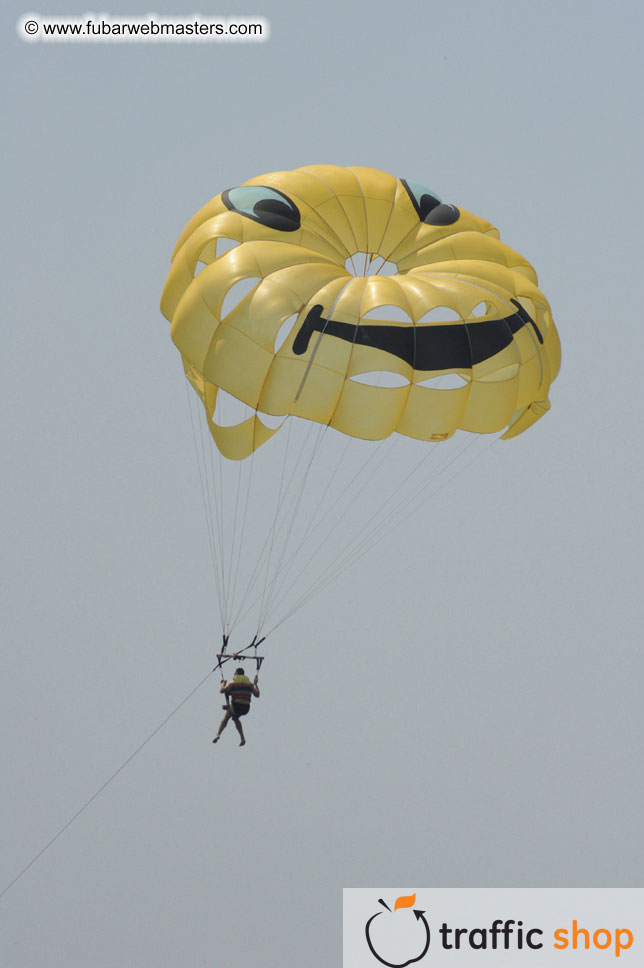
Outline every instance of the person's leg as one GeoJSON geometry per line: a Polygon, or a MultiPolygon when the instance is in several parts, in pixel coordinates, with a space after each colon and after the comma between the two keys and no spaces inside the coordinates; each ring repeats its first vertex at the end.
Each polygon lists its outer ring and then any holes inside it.
{"type": "Polygon", "coordinates": [[[240,747],[241,746],[245,745],[245,738],[242,726],[239,718],[233,716],[233,720],[241,739],[240,747]]]}
{"type": "Polygon", "coordinates": [[[216,743],[219,739],[226,726],[232,715],[231,711],[228,708],[220,724],[217,734],[213,740],[213,743],[216,743]]]}

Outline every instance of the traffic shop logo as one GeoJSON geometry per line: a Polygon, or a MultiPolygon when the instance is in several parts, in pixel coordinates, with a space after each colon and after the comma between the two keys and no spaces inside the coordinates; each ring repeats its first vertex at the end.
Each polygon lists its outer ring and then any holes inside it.
{"type": "Polygon", "coordinates": [[[425,917],[425,912],[414,908],[416,893],[412,895],[398,897],[395,902],[393,912],[383,899],[377,900],[387,911],[379,911],[370,917],[365,926],[365,932],[367,943],[371,952],[378,961],[389,968],[403,968],[421,960],[427,953],[430,943],[430,929],[425,917]],[[390,916],[402,910],[403,916],[397,916],[395,926],[390,923],[390,916]]]}
{"type": "MultiPolygon", "coordinates": [[[[487,927],[456,927],[444,922],[437,928],[435,942],[442,951],[457,952],[465,950],[476,951],[535,951],[551,947],[555,951],[605,951],[617,958],[633,947],[636,933],[629,927],[611,928],[588,926],[574,917],[567,927],[558,927],[554,930],[538,927],[529,927],[521,920],[497,918],[487,927]]],[[[377,961],[388,968],[404,968],[422,960],[429,950],[431,938],[430,927],[425,917],[425,911],[415,907],[416,898],[416,893],[397,897],[392,910],[382,897],[377,900],[384,909],[371,915],[365,925],[366,941],[370,952],[377,961]]]]}

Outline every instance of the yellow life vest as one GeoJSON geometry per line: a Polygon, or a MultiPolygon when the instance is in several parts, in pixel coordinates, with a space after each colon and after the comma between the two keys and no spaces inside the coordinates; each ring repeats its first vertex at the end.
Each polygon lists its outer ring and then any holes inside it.
{"type": "Polygon", "coordinates": [[[235,674],[226,691],[233,702],[237,702],[249,705],[251,701],[252,693],[252,688],[250,680],[247,676],[235,674]]]}

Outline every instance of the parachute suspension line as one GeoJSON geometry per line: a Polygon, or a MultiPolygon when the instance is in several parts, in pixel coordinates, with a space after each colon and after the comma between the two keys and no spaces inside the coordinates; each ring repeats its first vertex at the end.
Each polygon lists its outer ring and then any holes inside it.
{"type": "MultiPolygon", "coordinates": [[[[261,598],[259,593],[248,605],[242,615],[237,617],[242,618],[250,612],[261,598]]],[[[305,454],[313,429],[313,425],[309,430],[304,445],[300,450],[300,455],[305,454]]],[[[280,504],[279,511],[281,511],[282,507],[286,501],[288,495],[288,491],[293,480],[294,472],[293,472],[283,499],[280,504]]],[[[285,515],[280,522],[276,529],[276,534],[279,534],[283,529],[287,519],[285,515]]],[[[263,548],[253,574],[254,579],[259,566],[262,562],[262,557],[265,553],[263,548]]],[[[345,448],[345,452],[350,443],[348,440],[345,448]]],[[[265,548],[268,540],[268,537],[263,544],[265,548]]],[[[285,454],[284,460],[287,461],[287,454],[285,454]]],[[[275,519],[275,524],[277,524],[277,519],[275,519]]],[[[254,584],[253,580],[250,584],[254,584]]]]}
{"type": "MultiPolygon", "coordinates": [[[[223,631],[227,633],[229,622],[228,603],[226,575],[225,530],[225,520],[223,510],[223,497],[224,493],[223,480],[222,455],[218,448],[213,448],[212,440],[206,440],[210,457],[211,475],[210,479],[214,490],[215,473],[213,449],[217,449],[218,463],[219,499],[214,493],[212,502],[217,517],[219,541],[219,548],[222,576],[222,590],[223,606],[221,617],[223,631]]],[[[204,429],[209,434],[208,426],[204,429]]]]}
{"type": "MultiPolygon", "coordinates": [[[[393,436],[386,446],[380,448],[374,448],[371,454],[364,463],[353,476],[346,486],[346,491],[350,490],[360,477],[365,474],[370,463],[380,450],[380,458],[372,469],[372,476],[375,476],[380,468],[391,455],[397,443],[397,439],[393,436]]],[[[316,525],[311,534],[321,525],[343,500],[343,495],[340,493],[330,505],[325,513],[316,525]]],[[[356,493],[349,503],[345,507],[340,516],[331,526],[332,529],[339,523],[361,494],[356,488],[356,493]]],[[[328,539],[325,538],[323,544],[328,539]]]]}
{"type": "Polygon", "coordinates": [[[9,891],[64,833],[106,789],[112,782],[134,759],[144,748],[192,697],[210,677],[215,670],[211,670],[179,703],[119,767],[111,775],[89,799],[74,814],[24,867],[0,893],[0,899],[9,891]]]}
{"type": "MultiPolygon", "coordinates": [[[[248,513],[249,501],[252,479],[253,481],[253,468],[255,456],[255,451],[253,451],[250,458],[250,464],[247,476],[247,483],[241,533],[238,545],[237,558],[233,582],[232,593],[231,597],[234,604],[236,593],[241,560],[248,513]]],[[[230,632],[234,627],[235,623],[234,618],[230,626],[230,632]]]]}
{"type": "MultiPolygon", "coordinates": [[[[300,485],[297,496],[295,509],[291,517],[290,524],[276,571],[270,586],[268,601],[266,601],[266,592],[272,552],[273,539],[272,539],[261,602],[258,626],[258,634],[264,622],[270,602],[291,535],[312,462],[321,443],[323,433],[319,433],[313,447],[310,459],[300,485]]],[[[295,397],[296,402],[299,398],[305,385],[326,327],[333,316],[338,303],[342,295],[352,284],[353,280],[349,279],[339,290],[333,302],[326,321],[313,348],[304,373],[295,397]]],[[[355,265],[350,255],[351,263],[355,272],[355,265]]],[[[307,435],[306,446],[309,438],[307,435]]]]}
{"type": "MultiPolygon", "coordinates": [[[[337,462],[336,467],[332,472],[331,477],[323,494],[313,508],[313,514],[304,529],[299,545],[291,555],[284,567],[284,559],[292,530],[292,526],[283,547],[282,554],[278,568],[277,567],[271,589],[271,593],[265,607],[262,612],[262,623],[266,622],[269,614],[274,610],[274,604],[276,599],[280,594],[287,580],[289,573],[303,546],[311,535],[311,529],[315,530],[313,524],[320,508],[323,504],[324,498],[332,481],[336,475],[346,451],[346,446],[344,450],[340,455],[337,462]]],[[[331,319],[342,294],[347,289],[347,283],[338,293],[334,301],[328,318],[331,319]]],[[[298,395],[304,385],[305,380],[313,361],[314,356],[317,349],[317,343],[312,354],[304,377],[298,395]]],[[[362,314],[362,308],[364,301],[366,290],[366,280],[360,298],[360,314],[362,314]]],[[[298,507],[306,481],[306,477],[310,468],[310,463],[306,475],[302,483],[302,489],[298,497],[298,507]]],[[[364,275],[366,276],[369,255],[365,252],[364,261],[364,275]]],[[[315,553],[303,568],[299,570],[298,580],[310,562],[315,557],[315,553]]],[[[368,465],[376,450],[372,449],[371,453],[364,465],[368,465]]],[[[354,476],[354,480],[358,477],[365,468],[363,465],[354,476]]],[[[319,435],[317,443],[319,448],[323,438],[319,435]]],[[[313,451],[311,457],[311,462],[316,455],[317,451],[313,451]]],[[[354,337],[354,345],[358,329],[356,326],[354,337]]],[[[349,483],[348,489],[350,491],[353,481],[349,483]]],[[[295,514],[292,519],[292,525],[295,524],[295,514]]],[[[330,419],[325,429],[330,426],[331,421],[330,419]]],[[[353,345],[351,351],[353,354],[353,345]]]]}
{"type": "Polygon", "coordinates": [[[248,613],[249,608],[244,608],[255,584],[259,578],[267,556],[270,563],[274,539],[280,512],[287,495],[290,484],[290,479],[284,492],[284,481],[286,474],[287,461],[286,456],[291,439],[292,421],[289,414],[287,419],[288,425],[285,448],[285,455],[282,465],[278,490],[272,523],[268,533],[265,538],[240,603],[233,624],[235,624],[248,613]]]}
{"type": "MultiPolygon", "coordinates": [[[[373,520],[362,528],[354,538],[353,546],[349,548],[331,564],[329,572],[337,566],[342,571],[351,564],[356,555],[361,555],[361,549],[371,542],[374,544],[396,527],[398,518],[402,513],[406,517],[406,512],[411,513],[416,509],[419,496],[427,491],[442,474],[454,463],[461,458],[467,449],[477,442],[474,436],[469,438],[455,455],[443,467],[435,468],[426,481],[407,499],[400,496],[400,491],[393,491],[376,512],[374,516],[375,520],[380,523],[386,507],[387,523],[386,531],[381,530],[379,523],[375,524],[373,520]],[[399,499],[392,509],[387,507],[397,496],[399,499]]],[[[425,462],[424,457],[406,477],[400,487],[404,487],[425,462]]]]}
{"type": "MultiPolygon", "coordinates": [[[[275,611],[288,596],[293,588],[318,556],[321,550],[327,542],[334,534],[337,527],[361,495],[361,489],[355,488],[353,492],[354,496],[345,504],[339,517],[331,523],[325,537],[317,544],[313,552],[307,560],[298,570],[298,574],[285,591],[284,586],[289,572],[303,548],[311,539],[313,535],[324,522],[332,514],[343,499],[343,491],[338,495],[318,521],[312,526],[316,516],[323,503],[323,499],[339,469],[346,451],[346,447],[337,463],[324,494],[316,506],[306,531],[299,545],[290,558],[281,580],[279,589],[274,597],[271,612],[275,611]]],[[[372,470],[372,476],[376,475],[379,469],[391,454],[396,444],[396,438],[392,438],[383,448],[374,448],[364,464],[356,471],[344,490],[349,492],[358,479],[365,474],[371,462],[376,455],[380,453],[380,458],[372,470]]]]}
{"type": "MultiPolygon", "coordinates": [[[[343,545],[332,560],[311,584],[308,591],[304,593],[308,597],[326,585],[328,572],[334,572],[336,563],[351,553],[353,547],[367,528],[379,529],[384,509],[395,498],[400,498],[401,489],[435,451],[425,450],[421,458],[400,484],[395,484],[393,489],[365,524],[343,545]]],[[[328,529],[327,534],[317,546],[305,565],[300,570],[300,575],[304,573],[311,563],[318,555],[339,524],[360,497],[362,493],[357,487],[350,501],[346,503],[340,515],[328,529]]],[[[392,453],[397,439],[393,438],[388,448],[382,448],[380,459],[372,471],[373,478],[378,470],[392,453]]],[[[299,580],[299,575],[285,591],[275,605],[275,610],[281,606],[299,580]]],[[[361,470],[365,470],[371,458],[367,462],[361,470]]],[[[355,475],[352,484],[358,475],[355,475]]]]}
{"type": "Polygon", "coordinates": [[[309,541],[312,535],[325,520],[332,509],[341,500],[341,495],[337,497],[331,506],[315,524],[314,523],[320,509],[324,505],[324,500],[342,464],[347,452],[352,442],[350,437],[345,444],[342,452],[337,460],[323,492],[319,500],[314,506],[312,515],[304,529],[304,533],[298,546],[291,555],[285,566],[279,579],[279,587],[274,594],[278,595],[289,572],[304,545],[309,541]]]}
{"type": "MultiPolygon", "coordinates": [[[[330,575],[320,588],[315,588],[296,604],[296,608],[291,610],[278,624],[280,624],[298,608],[302,607],[311,597],[335,580],[340,574],[353,565],[368,553],[380,540],[384,538],[397,528],[401,523],[415,513],[418,507],[420,495],[424,492],[446,471],[447,467],[459,460],[467,449],[476,444],[477,440],[471,440],[449,463],[440,469],[429,481],[416,491],[408,504],[398,510],[397,516],[386,530],[379,533],[373,531],[367,540],[363,541],[361,547],[354,549],[350,556],[345,559],[335,573],[330,575]]],[[[483,448],[479,448],[472,458],[460,466],[445,480],[437,487],[429,492],[427,496],[432,499],[443,490],[468,467],[481,457],[497,440],[494,436],[483,448]]],[[[272,631],[278,626],[273,626],[272,631]]]]}
{"type": "Polygon", "coordinates": [[[216,525],[216,533],[218,537],[218,550],[222,587],[222,597],[223,605],[221,615],[222,628],[225,632],[228,626],[229,614],[228,571],[226,545],[226,528],[227,518],[224,514],[223,492],[223,473],[222,466],[223,462],[221,453],[217,450],[218,462],[217,472],[215,469],[213,441],[209,429],[207,417],[204,412],[201,424],[201,437],[205,460],[208,454],[210,466],[210,473],[206,475],[209,486],[210,504],[210,512],[216,525]],[[217,478],[218,474],[219,490],[217,493],[217,478]]]}
{"type": "MultiPolygon", "coordinates": [[[[304,470],[291,498],[295,502],[292,510],[289,515],[283,518],[282,525],[286,525],[286,535],[281,542],[281,547],[277,563],[273,568],[272,578],[270,574],[270,560],[266,570],[266,578],[260,606],[257,627],[257,635],[264,624],[266,608],[270,602],[275,583],[284,559],[285,552],[289,542],[297,516],[309,473],[315,456],[319,448],[322,435],[326,427],[318,424],[316,428],[317,432],[311,445],[311,455],[305,463],[304,470]]],[[[297,463],[306,452],[306,448],[303,448],[297,463]]],[[[310,435],[306,442],[308,447],[310,435]]]]}
{"type": "MultiPolygon", "coordinates": [[[[298,486],[294,486],[291,501],[295,499],[295,508],[287,515],[280,517],[283,506],[295,480],[300,460],[306,453],[310,438],[309,434],[298,458],[285,492],[281,479],[276,511],[266,544],[260,553],[248,587],[247,594],[242,601],[242,607],[262,569],[266,557],[266,563],[257,630],[258,635],[274,602],[275,596],[287,576],[282,574],[285,566],[287,573],[293,563],[293,556],[285,560],[298,515],[301,500],[305,490],[312,463],[322,443],[323,435],[326,425],[322,425],[314,442],[306,468],[298,486]],[[277,565],[273,565],[273,558],[277,544],[278,537],[282,543],[277,565]],[[285,537],[281,539],[285,525],[288,525],[285,537]]],[[[352,280],[348,281],[338,293],[328,316],[332,316],[340,297],[352,280]]],[[[229,628],[231,628],[249,612],[251,608],[247,608],[243,613],[237,612],[229,628]]],[[[303,389],[315,352],[315,347],[297,394],[303,389]]],[[[284,470],[288,463],[291,421],[289,421],[289,437],[283,466],[284,470]]],[[[254,607],[256,600],[249,606],[254,607]]]]}
{"type": "Polygon", "coordinates": [[[289,521],[289,525],[276,568],[268,590],[268,595],[262,601],[258,623],[258,632],[263,627],[270,604],[276,581],[279,575],[297,516],[302,497],[305,491],[307,481],[313,461],[319,450],[322,438],[327,429],[327,425],[319,425],[317,436],[313,443],[310,456],[300,483],[297,489],[295,505],[289,521]]]}
{"type": "MultiPolygon", "coordinates": [[[[406,519],[417,511],[419,496],[424,492],[453,464],[462,457],[465,452],[477,442],[474,437],[462,449],[427,482],[419,488],[408,502],[396,512],[396,519],[389,522],[389,526],[383,531],[374,530],[358,547],[354,547],[331,574],[328,569],[322,583],[315,583],[301,596],[289,611],[280,618],[265,634],[269,635],[289,618],[315,595],[332,583],[337,577],[371,550],[382,539],[392,532],[406,519]]],[[[495,436],[482,447],[469,460],[462,464],[446,479],[427,496],[433,498],[472,464],[485,454],[496,441],[495,436]]]]}
{"type": "Polygon", "coordinates": [[[289,495],[289,491],[295,477],[298,465],[306,449],[309,440],[315,429],[316,425],[312,424],[308,430],[306,439],[290,472],[288,483],[284,486],[284,480],[286,476],[293,418],[289,417],[284,456],[282,464],[280,483],[277,496],[275,510],[270,530],[266,536],[252,572],[233,622],[233,626],[247,615],[260,596],[256,597],[249,607],[245,607],[253,587],[259,579],[262,569],[266,566],[265,584],[267,579],[273,547],[277,536],[285,524],[285,516],[280,522],[280,515],[289,495]]]}
{"type": "MultiPolygon", "coordinates": [[[[284,457],[281,472],[275,511],[272,524],[260,557],[264,557],[264,550],[267,549],[266,566],[264,576],[264,581],[262,593],[262,602],[266,592],[266,588],[270,566],[270,562],[272,557],[279,517],[282,506],[282,496],[291,436],[293,421],[289,420],[289,425],[284,457]]],[[[292,470],[284,495],[285,500],[299,461],[299,456],[292,470]]],[[[306,439],[307,443],[312,430],[310,427],[306,439]]]]}
{"type": "Polygon", "coordinates": [[[210,473],[206,473],[209,501],[210,525],[216,535],[216,542],[221,584],[221,601],[220,610],[223,634],[229,635],[230,629],[231,592],[234,546],[234,533],[237,524],[238,504],[236,501],[230,552],[228,546],[230,526],[229,518],[224,515],[224,504],[223,457],[212,441],[206,416],[202,411],[202,419],[200,423],[202,452],[205,467],[210,466],[210,473]],[[215,467],[214,450],[217,450],[217,465],[215,467]],[[227,520],[229,525],[226,529],[227,520]]]}
{"type": "MultiPolygon", "coordinates": [[[[462,457],[466,450],[477,446],[478,440],[472,439],[467,444],[451,461],[438,471],[431,481],[417,490],[406,506],[399,508],[386,530],[381,533],[372,532],[352,554],[352,558],[342,564],[342,570],[352,565],[366,554],[383,538],[392,532],[404,521],[416,512],[419,503],[418,498],[432,484],[453,464],[462,457]]],[[[479,447],[470,458],[455,469],[453,473],[428,494],[432,499],[467,468],[476,461],[495,443],[497,438],[493,436],[491,440],[487,441],[484,447],[479,447]]],[[[329,581],[333,580],[335,576],[331,576],[329,581]]]]}
{"type": "Polygon", "coordinates": [[[203,468],[200,458],[199,448],[190,392],[187,381],[184,384],[186,389],[187,405],[191,423],[197,464],[203,504],[206,521],[210,551],[215,579],[215,584],[220,612],[223,621],[223,608],[222,585],[217,562],[217,557],[215,549],[215,536],[213,530],[212,509],[209,509],[206,497],[207,486],[203,479],[207,480],[205,454],[203,468]]]}
{"type": "MultiPolygon", "coordinates": [[[[323,436],[319,434],[305,474],[303,478],[297,500],[295,511],[291,519],[291,525],[282,549],[282,554],[272,582],[269,597],[265,605],[263,600],[260,615],[261,628],[270,613],[275,596],[276,585],[279,579],[278,591],[283,584],[293,563],[299,552],[299,547],[287,562],[284,575],[280,576],[287,548],[291,535],[308,475],[313,459],[316,455],[322,442],[323,436]]],[[[333,302],[325,323],[312,351],[295,399],[299,398],[315,358],[316,353],[327,326],[333,316],[342,295],[352,283],[350,279],[339,290],[333,302]]],[[[314,509],[313,515],[309,522],[309,528],[312,523],[322,502],[323,496],[314,509]]],[[[366,290],[366,278],[360,300],[360,312],[361,314],[366,290]]],[[[368,253],[364,254],[364,275],[366,276],[368,253]]],[[[303,539],[305,542],[308,529],[306,526],[303,539]]],[[[356,325],[354,337],[354,345],[358,330],[356,325]]],[[[349,226],[351,221],[345,211],[349,226]]],[[[325,426],[326,431],[330,425],[331,420],[325,426]]],[[[339,468],[342,454],[335,470],[339,468]]],[[[358,243],[354,235],[354,242],[357,248],[358,243]]],[[[351,263],[355,271],[355,265],[351,257],[351,263]]],[[[331,476],[331,481],[335,475],[335,471],[331,476]]]]}
{"type": "MultiPolygon", "coordinates": [[[[234,511],[232,533],[230,546],[231,550],[230,559],[230,565],[228,577],[228,583],[229,601],[226,607],[232,609],[234,602],[234,592],[232,588],[234,564],[236,549],[235,537],[236,538],[241,488],[242,466],[242,461],[238,461],[237,485],[235,489],[235,507],[234,511]]],[[[230,633],[230,621],[227,621],[226,628],[229,635],[230,633]]],[[[227,619],[229,618],[229,614],[227,610],[227,619]]]]}
{"type": "Polygon", "coordinates": [[[204,429],[203,412],[200,412],[197,418],[198,434],[196,438],[197,442],[197,460],[200,471],[203,475],[205,499],[205,513],[209,532],[212,536],[213,550],[216,566],[217,591],[221,618],[223,624],[225,612],[225,598],[224,591],[225,587],[224,560],[221,548],[221,529],[216,511],[216,504],[213,495],[212,454],[205,434],[209,434],[207,425],[204,429]],[[209,463],[211,468],[209,473],[209,463]]]}
{"type": "MultiPolygon", "coordinates": [[[[343,571],[352,563],[356,556],[361,557],[363,553],[363,549],[367,550],[396,528],[401,521],[405,519],[417,509],[419,496],[425,493],[446,471],[452,465],[461,458],[466,451],[476,443],[476,437],[472,436],[449,461],[440,468],[436,468],[430,477],[413,493],[409,499],[402,499],[394,506],[391,515],[387,512],[388,519],[386,529],[381,531],[379,526],[365,526],[357,535],[352,548],[348,549],[341,559],[332,564],[331,569],[337,563],[338,568],[343,571]]],[[[376,512],[376,518],[380,519],[381,513],[394,495],[390,496],[376,512]]],[[[407,482],[420,467],[422,462],[408,475],[403,484],[407,482]]],[[[440,490],[443,485],[435,490],[430,492],[432,496],[440,490]]],[[[461,471],[457,471],[449,480],[450,481],[461,471]]]]}

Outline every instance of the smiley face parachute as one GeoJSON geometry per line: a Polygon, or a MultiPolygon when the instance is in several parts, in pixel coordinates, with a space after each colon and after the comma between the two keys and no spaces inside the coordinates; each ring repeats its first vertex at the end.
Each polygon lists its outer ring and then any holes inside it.
{"type": "MultiPolygon", "coordinates": [[[[346,539],[349,500],[360,505],[374,534],[364,534],[364,521],[335,562],[323,562],[318,578],[286,613],[290,612],[370,546],[384,520],[386,530],[412,507],[411,496],[394,483],[395,513],[386,500],[378,521],[363,484],[373,479],[375,442],[420,441],[422,464],[460,430],[471,445],[471,435],[499,435],[505,440],[524,432],[549,409],[548,392],[560,366],[560,344],[548,304],[531,264],[501,241],[492,224],[448,203],[420,184],[369,168],[319,165],[261,175],[216,196],[191,219],[177,242],[161,303],[188,380],[201,402],[219,466],[201,449],[202,480],[225,636],[255,596],[259,601],[257,636],[278,604],[286,606],[288,575],[302,577],[300,555],[313,533],[326,545],[333,518],[331,488],[340,496],[341,538],[346,539]],[[251,573],[237,609],[235,602],[242,556],[239,542],[257,533],[255,522],[247,528],[247,513],[257,504],[269,526],[266,539],[250,553],[251,573]],[[284,456],[257,468],[256,456],[273,449],[273,438],[283,438],[284,456]],[[312,515],[298,532],[296,521],[316,484],[312,515]],[[346,454],[358,454],[363,470],[351,466],[344,481],[340,472],[346,454]],[[231,509],[224,509],[225,478],[232,473],[231,509]],[[319,455],[332,442],[333,457],[319,455]],[[271,469],[282,466],[272,483],[271,469]],[[271,502],[268,485],[277,488],[271,502]]],[[[387,452],[381,460],[388,482],[402,465],[387,452]]],[[[421,492],[444,470],[415,478],[421,492]]],[[[317,549],[306,566],[321,564],[317,549]]],[[[417,472],[404,467],[403,480],[417,472]]]]}

